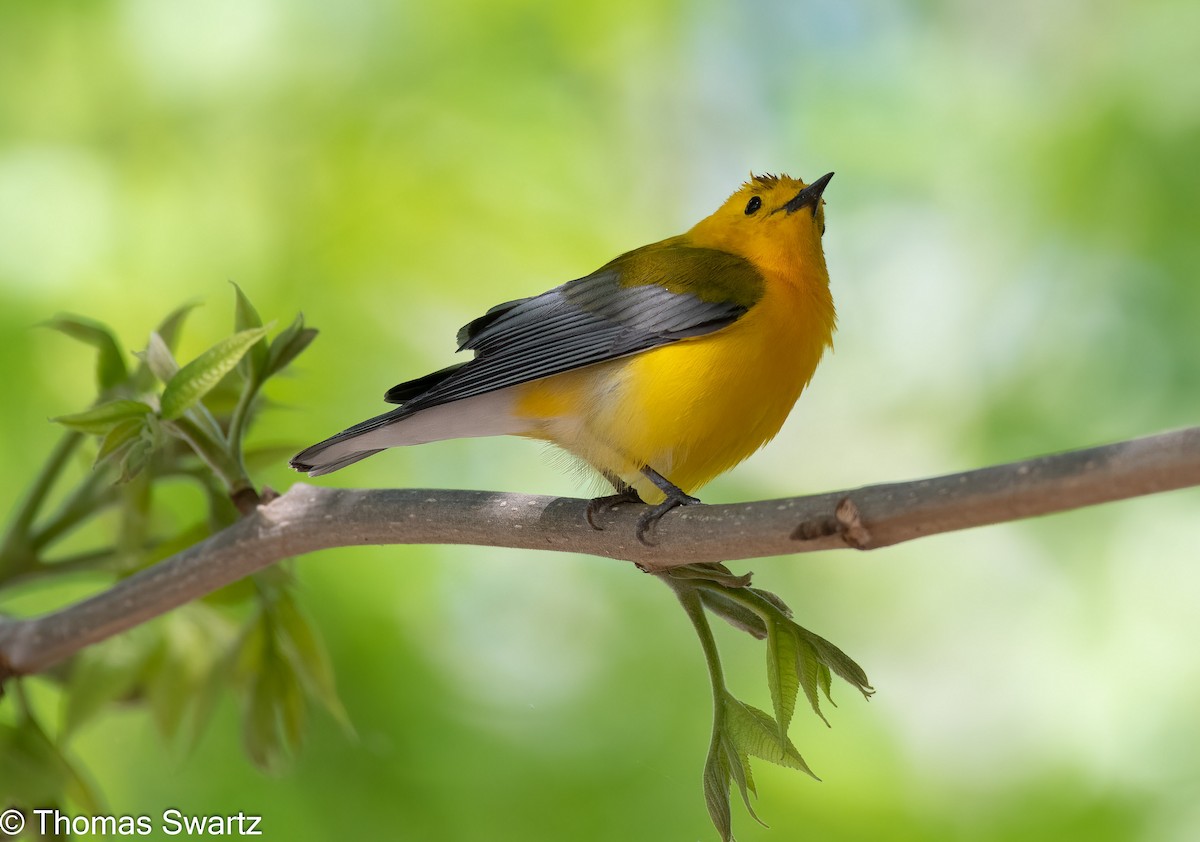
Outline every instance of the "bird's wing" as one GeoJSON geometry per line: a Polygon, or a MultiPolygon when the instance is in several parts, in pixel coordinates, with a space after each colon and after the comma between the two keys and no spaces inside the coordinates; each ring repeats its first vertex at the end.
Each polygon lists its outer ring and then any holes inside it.
{"type": "Polygon", "coordinates": [[[588,276],[567,283],[538,296],[500,304],[459,331],[460,350],[474,350],[476,359],[390,389],[387,398],[402,405],[405,414],[643,351],[689,337],[700,336],[732,324],[762,297],[764,281],[749,261],[721,251],[691,247],[679,242],[668,241],[627,253],[588,276]]]}

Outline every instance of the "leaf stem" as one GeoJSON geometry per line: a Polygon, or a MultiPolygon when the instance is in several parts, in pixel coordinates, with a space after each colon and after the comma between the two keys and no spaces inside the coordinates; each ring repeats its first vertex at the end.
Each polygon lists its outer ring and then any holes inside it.
{"type": "Polygon", "coordinates": [[[235,497],[252,489],[252,485],[244,470],[223,446],[188,416],[184,415],[165,423],[190,445],[194,452],[212,469],[225,485],[231,497],[235,497]]]}
{"type": "Polygon", "coordinates": [[[660,578],[673,590],[692,624],[701,643],[711,681],[715,708],[718,714],[714,718],[714,733],[720,721],[720,713],[723,709],[726,690],[722,665],[717,645],[695,585],[690,582],[685,582],[663,574],[660,578]]]}
{"type": "Polygon", "coordinates": [[[697,589],[706,589],[717,593],[729,600],[747,609],[769,624],[772,620],[790,620],[788,614],[778,606],[762,596],[753,588],[743,587],[729,587],[717,582],[711,582],[701,579],[695,580],[697,589]]]}
{"type": "Polygon", "coordinates": [[[112,568],[107,566],[120,556],[112,547],[102,547],[82,552],[51,561],[40,561],[30,569],[21,572],[5,583],[5,587],[19,583],[23,584],[45,578],[77,573],[94,572],[112,572],[112,568]]]}
{"type": "Polygon", "coordinates": [[[28,568],[36,556],[28,543],[30,530],[49,492],[72,454],[84,437],[80,432],[69,431],[59,440],[11,522],[0,550],[0,582],[12,574],[28,568]]]}
{"type": "Polygon", "coordinates": [[[251,405],[260,388],[260,384],[257,375],[252,374],[247,377],[241,393],[230,418],[227,436],[229,453],[236,462],[243,476],[247,475],[243,453],[243,439],[245,426],[249,416],[251,405]]]}
{"type": "Polygon", "coordinates": [[[729,780],[732,772],[723,747],[726,727],[726,700],[727,692],[719,651],[696,584],[692,581],[673,577],[668,574],[660,574],[659,578],[672,589],[692,624],[701,643],[709,673],[713,698],[713,721],[711,737],[704,767],[703,779],[706,804],[711,819],[723,842],[732,841],[732,828],[729,801],[729,780]]]}
{"type": "Polygon", "coordinates": [[[30,540],[30,545],[35,553],[39,552],[69,531],[116,501],[118,497],[115,486],[110,486],[97,494],[95,489],[104,479],[109,478],[108,472],[101,469],[93,469],[76,488],[50,520],[42,526],[30,540]]]}

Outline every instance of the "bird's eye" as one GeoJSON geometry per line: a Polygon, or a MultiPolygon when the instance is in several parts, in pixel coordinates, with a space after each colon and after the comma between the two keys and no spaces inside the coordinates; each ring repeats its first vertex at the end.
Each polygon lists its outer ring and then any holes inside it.
{"type": "Polygon", "coordinates": [[[748,202],[745,209],[745,214],[748,216],[753,214],[760,209],[762,205],[762,199],[758,196],[753,196],[748,202]]]}

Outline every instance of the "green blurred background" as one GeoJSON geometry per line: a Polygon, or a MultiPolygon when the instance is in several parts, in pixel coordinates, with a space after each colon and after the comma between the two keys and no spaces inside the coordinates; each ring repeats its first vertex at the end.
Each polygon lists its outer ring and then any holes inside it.
{"type": "MultiPolygon", "coordinates": [[[[841,321],[836,348],[775,443],[706,490],[709,503],[764,498],[924,476],[1193,424],[1200,415],[1200,68],[1200,7],[1194,2],[660,2],[201,0],[6,0],[0,4],[0,362],[7,398],[0,409],[0,509],[9,512],[59,434],[47,420],[92,400],[92,354],[36,324],[63,310],[110,322],[132,351],[170,308],[199,298],[180,356],[188,358],[228,332],[234,279],[281,326],[299,310],[323,333],[271,396],[281,405],[259,421],[252,441],[307,444],[380,410],[384,388],[450,362],[455,328],[492,305],[586,273],[622,250],[679,232],[713,209],[754,169],[811,178],[832,169],[826,249],[841,321]]],[[[800,713],[792,735],[823,782],[756,763],[765,831],[734,806],[739,840],[1193,840],[1200,837],[1199,494],[1195,490],[937,538],[869,554],[831,553],[737,564],[793,603],[799,621],[855,655],[880,691],[868,705],[841,686],[831,729],[800,713]]],[[[712,840],[699,783],[711,712],[701,653],[667,589],[624,564],[594,558],[459,547],[403,547],[323,552],[297,562],[305,603],[327,636],[357,740],[320,714],[294,763],[274,775],[259,774],[241,752],[237,711],[226,701],[197,749],[163,744],[144,712],[115,712],[90,726],[73,745],[117,814],[256,812],[270,840],[712,840]]],[[[581,496],[594,490],[526,441],[448,442],[379,456],[320,484],[476,488],[581,496]]],[[[761,645],[723,634],[736,693],[767,707],[761,645]]],[[[281,464],[259,479],[281,490],[297,479],[281,464]]]]}

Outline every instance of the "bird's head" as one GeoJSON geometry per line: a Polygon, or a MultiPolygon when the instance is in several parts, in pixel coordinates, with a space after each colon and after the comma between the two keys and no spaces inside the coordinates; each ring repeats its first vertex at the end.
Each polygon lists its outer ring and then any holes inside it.
{"type": "Polygon", "coordinates": [[[789,274],[804,266],[824,266],[821,244],[825,223],[823,192],[834,174],[829,173],[809,183],[784,175],[754,175],[715,212],[692,228],[687,235],[695,245],[716,248],[745,257],[763,271],[777,269],[789,274]]]}

